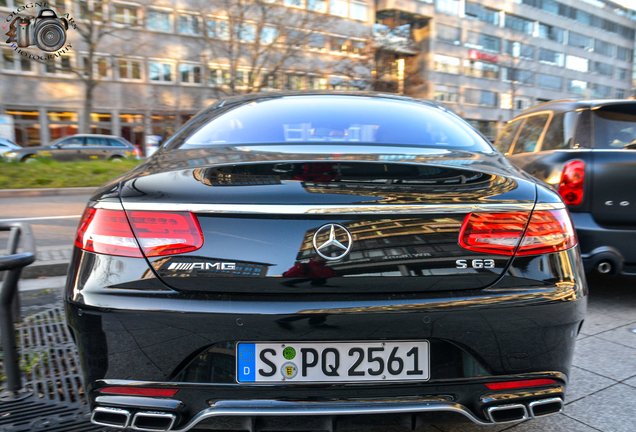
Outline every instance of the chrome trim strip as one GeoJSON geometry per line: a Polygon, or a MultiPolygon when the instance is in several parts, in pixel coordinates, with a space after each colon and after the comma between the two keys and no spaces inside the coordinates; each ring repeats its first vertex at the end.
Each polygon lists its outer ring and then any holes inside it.
{"type": "Polygon", "coordinates": [[[96,202],[92,207],[96,209],[118,210],[123,210],[123,206],[119,203],[110,201],[99,201],[101,202],[96,202]]]}
{"type": "Polygon", "coordinates": [[[554,414],[562,413],[564,409],[564,403],[561,398],[555,397],[557,398],[553,398],[535,401],[529,403],[529,408],[530,414],[532,418],[539,418],[554,414]],[[560,404],[560,408],[557,412],[545,414],[537,416],[534,413],[534,407],[551,403],[555,403],[555,402],[560,404]]]}
{"type": "Polygon", "coordinates": [[[415,402],[395,401],[373,402],[346,402],[342,403],[302,402],[284,402],[272,400],[262,400],[260,401],[219,401],[213,406],[202,411],[198,414],[186,425],[182,429],[174,430],[174,432],[185,432],[191,429],[204,420],[218,416],[282,416],[291,415],[295,416],[312,415],[346,415],[408,413],[427,412],[453,412],[463,415],[475,423],[483,426],[493,424],[479,419],[463,406],[457,403],[425,400],[415,402]]]}
{"type": "MultiPolygon", "coordinates": [[[[484,211],[530,211],[535,207],[534,203],[503,204],[485,203],[481,204],[415,205],[379,205],[357,204],[344,206],[340,205],[280,205],[258,204],[195,204],[123,202],[124,210],[151,211],[183,211],[204,214],[277,214],[297,215],[302,214],[385,214],[414,214],[447,213],[459,214],[484,211]]],[[[563,203],[543,203],[537,205],[537,209],[550,210],[564,208],[563,203]]],[[[95,208],[103,208],[114,209],[110,203],[103,203],[107,206],[95,208]]]]}
{"type": "Polygon", "coordinates": [[[516,422],[526,420],[529,418],[528,411],[524,404],[509,404],[507,405],[491,406],[486,410],[489,418],[493,423],[498,424],[502,424],[516,422]],[[524,413],[522,419],[517,419],[505,421],[501,421],[499,422],[494,420],[492,413],[498,411],[514,409],[518,409],[522,408],[524,413]]]}
{"type": "Polygon", "coordinates": [[[151,432],[154,431],[169,431],[173,427],[176,420],[176,415],[169,413],[148,411],[146,412],[138,412],[135,414],[130,427],[134,430],[151,432]],[[170,420],[170,424],[167,428],[163,429],[153,428],[148,428],[140,427],[136,426],[136,421],[140,416],[146,417],[161,418],[165,418],[170,420]]]}
{"type": "Polygon", "coordinates": [[[94,402],[98,405],[117,406],[129,407],[133,406],[140,409],[155,410],[178,410],[183,408],[183,402],[179,400],[153,397],[125,396],[115,396],[108,395],[104,396],[97,396],[94,402]]]}
{"type": "Polygon", "coordinates": [[[120,429],[124,429],[128,427],[130,420],[131,415],[129,411],[121,409],[108,407],[98,407],[93,410],[91,417],[91,423],[102,426],[112,427],[120,429]],[[97,412],[114,415],[123,415],[126,417],[126,421],[123,426],[110,423],[102,422],[95,421],[94,417],[97,412]]]}

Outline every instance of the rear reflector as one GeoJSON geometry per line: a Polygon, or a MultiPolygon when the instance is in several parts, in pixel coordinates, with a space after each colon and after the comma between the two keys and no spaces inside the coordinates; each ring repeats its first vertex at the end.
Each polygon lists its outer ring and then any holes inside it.
{"type": "Polygon", "coordinates": [[[573,160],[566,163],[563,168],[559,185],[557,190],[567,205],[579,205],[582,203],[584,191],[585,163],[581,160],[573,160]]]}
{"type": "Polygon", "coordinates": [[[466,216],[460,231],[459,240],[460,246],[471,251],[511,256],[517,251],[517,255],[528,255],[555,252],[568,249],[576,245],[576,236],[569,216],[566,209],[539,211],[533,212],[531,217],[529,212],[472,213],[466,216]]]}
{"type": "Polygon", "coordinates": [[[148,388],[144,387],[133,387],[117,386],[115,387],[105,387],[99,390],[101,394],[102,393],[108,394],[129,395],[155,396],[166,397],[170,397],[175,395],[179,390],[177,389],[148,388]]]}
{"type": "Polygon", "coordinates": [[[75,243],[80,248],[87,251],[111,255],[131,257],[142,257],[142,249],[146,256],[158,256],[169,255],[193,251],[199,249],[203,244],[203,235],[200,227],[194,215],[188,212],[160,212],[132,211],[127,214],[122,210],[113,210],[97,209],[88,207],[85,212],[79,225],[75,243]]]}
{"type": "Polygon", "coordinates": [[[520,388],[540,386],[556,384],[556,381],[552,379],[535,379],[533,380],[509,381],[506,382],[488,383],[485,384],[488,389],[493,390],[499,390],[520,388]]]}

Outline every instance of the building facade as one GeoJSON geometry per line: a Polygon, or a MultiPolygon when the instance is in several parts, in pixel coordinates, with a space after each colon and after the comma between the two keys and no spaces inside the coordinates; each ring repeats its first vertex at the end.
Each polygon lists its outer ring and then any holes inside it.
{"type": "MultiPolygon", "coordinates": [[[[162,141],[196,112],[221,97],[254,89],[374,89],[436,100],[468,120],[492,140],[505,123],[525,108],[551,99],[624,98],[631,95],[635,45],[636,13],[605,0],[375,0],[271,0],[283,13],[259,17],[247,0],[85,0],[58,0],[48,7],[65,12],[78,24],[78,30],[69,29],[68,37],[73,49],[48,60],[34,59],[23,53],[42,54],[34,47],[20,51],[7,44],[2,45],[0,113],[13,118],[16,142],[24,146],[43,144],[80,131],[85,124],[90,132],[120,135],[143,149],[146,142],[162,141]],[[90,98],[85,90],[94,84],[90,98]]],[[[7,15],[27,4],[27,0],[0,0],[0,13],[7,15]]]]}
{"type": "Polygon", "coordinates": [[[401,37],[404,45],[416,49],[416,53],[409,55],[394,49],[394,60],[403,59],[414,73],[423,78],[404,90],[409,94],[436,100],[455,111],[492,139],[506,122],[523,110],[539,103],[558,99],[625,98],[631,95],[635,25],[634,12],[608,1],[586,0],[378,0],[376,7],[376,40],[385,41],[387,33],[393,35],[393,46],[398,46],[397,39],[401,37]]]}

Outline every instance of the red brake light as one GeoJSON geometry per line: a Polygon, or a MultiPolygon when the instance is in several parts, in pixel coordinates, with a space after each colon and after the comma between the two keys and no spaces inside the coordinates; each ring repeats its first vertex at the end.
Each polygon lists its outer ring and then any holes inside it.
{"type": "Polygon", "coordinates": [[[127,211],[130,224],[140,245],[146,256],[162,256],[189,252],[199,249],[203,244],[203,235],[197,219],[191,212],[162,212],[140,211],[127,211]]]}
{"type": "Polygon", "coordinates": [[[499,213],[471,213],[466,216],[459,234],[459,244],[464,248],[472,251],[505,255],[513,255],[518,245],[527,223],[530,212],[503,212],[499,213]]]}
{"type": "Polygon", "coordinates": [[[556,384],[556,381],[552,379],[535,379],[533,380],[528,380],[512,381],[492,383],[485,383],[486,387],[491,390],[499,390],[519,388],[540,386],[556,384]]]}
{"type": "Polygon", "coordinates": [[[154,388],[138,387],[114,386],[116,387],[105,387],[99,390],[101,394],[102,393],[110,394],[129,395],[155,396],[168,397],[174,396],[179,390],[177,389],[154,388]]]}
{"type": "Polygon", "coordinates": [[[128,223],[124,210],[113,210],[97,209],[88,207],[85,211],[79,225],[75,241],[76,246],[87,251],[110,255],[134,257],[143,257],[140,250],[128,223]]]}
{"type": "Polygon", "coordinates": [[[191,212],[162,212],[132,211],[127,214],[122,210],[111,210],[87,208],[79,225],[75,245],[87,251],[111,255],[133,257],[143,257],[142,250],[146,256],[156,256],[169,255],[188,252],[199,249],[203,244],[203,234],[196,218],[191,212]]]}
{"type": "Polygon", "coordinates": [[[567,205],[580,205],[583,199],[585,170],[585,163],[581,160],[573,160],[566,163],[563,168],[559,185],[557,190],[567,205]]]}
{"type": "Polygon", "coordinates": [[[473,213],[467,215],[460,231],[459,240],[460,246],[471,251],[503,255],[513,255],[516,249],[517,255],[528,255],[555,252],[568,249],[576,245],[577,241],[573,226],[566,209],[558,210],[539,210],[533,212],[528,223],[530,212],[473,213]]]}

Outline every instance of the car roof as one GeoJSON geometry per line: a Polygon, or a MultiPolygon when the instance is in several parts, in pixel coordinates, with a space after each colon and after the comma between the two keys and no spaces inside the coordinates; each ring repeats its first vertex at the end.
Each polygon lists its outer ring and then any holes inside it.
{"type": "Polygon", "coordinates": [[[563,112],[574,111],[580,109],[591,109],[611,105],[625,105],[636,104],[636,100],[632,100],[618,99],[614,100],[608,99],[600,99],[598,100],[562,100],[552,101],[540,104],[521,112],[517,117],[542,111],[550,110],[558,113],[563,112]]]}
{"type": "Polygon", "coordinates": [[[114,135],[98,134],[75,134],[63,138],[76,137],[94,137],[111,138],[115,139],[122,138],[114,135]]]}

